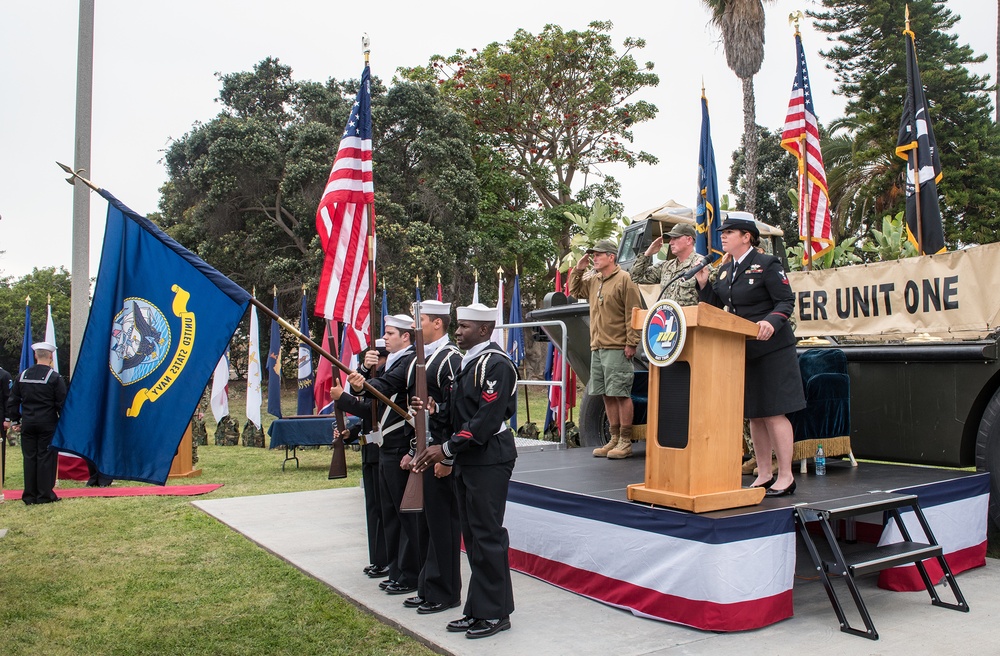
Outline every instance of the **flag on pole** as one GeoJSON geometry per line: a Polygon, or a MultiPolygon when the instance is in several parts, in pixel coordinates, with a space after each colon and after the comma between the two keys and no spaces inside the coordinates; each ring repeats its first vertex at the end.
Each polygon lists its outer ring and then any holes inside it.
{"type": "Polygon", "coordinates": [[[381,334],[383,329],[384,331],[385,319],[388,314],[387,291],[383,286],[381,309],[381,313],[378,333],[381,334]]]}
{"type": "MultiPolygon", "coordinates": [[[[282,418],[281,403],[281,353],[280,326],[276,320],[272,319],[270,328],[269,349],[267,364],[268,380],[268,395],[267,412],[276,418],[282,418]]],[[[278,315],[278,305],[276,293],[273,302],[274,315],[278,315]]]]}
{"type": "Polygon", "coordinates": [[[248,420],[252,422],[256,428],[260,429],[262,425],[261,416],[261,407],[263,403],[262,394],[262,375],[260,359],[259,330],[258,317],[256,307],[251,305],[248,352],[246,413],[248,420]]]}
{"type": "Polygon", "coordinates": [[[805,242],[811,237],[810,260],[823,255],[834,247],[828,189],[819,138],[819,125],[814,109],[810,82],[800,33],[796,32],[795,37],[797,66],[781,140],[781,146],[798,159],[799,193],[799,240],[805,242]]]}
{"type": "MultiPolygon", "coordinates": [[[[561,409],[561,391],[559,387],[553,386],[549,388],[547,409],[544,423],[543,432],[547,432],[554,421],[556,430],[562,425],[563,419],[561,409]]],[[[544,379],[550,381],[557,382],[562,380],[561,353],[555,346],[555,341],[550,341],[547,349],[544,379]]],[[[555,273],[555,291],[560,292],[562,287],[561,280],[561,272],[557,269],[555,273]]]]}
{"type": "Polygon", "coordinates": [[[703,88],[701,97],[702,119],[698,173],[698,194],[696,208],[696,227],[697,233],[695,249],[698,254],[705,256],[712,254],[722,256],[721,233],[721,217],[717,173],[713,146],[711,137],[710,118],[706,97],[703,88]]]}
{"type": "Polygon", "coordinates": [[[217,364],[213,373],[211,394],[210,397],[210,404],[213,416],[218,424],[222,419],[229,415],[228,392],[228,384],[230,375],[229,352],[228,348],[217,364]]]}
{"type": "MultiPolygon", "coordinates": [[[[314,389],[315,407],[318,410],[325,408],[331,401],[331,388],[333,380],[333,367],[332,363],[324,358],[319,358],[316,369],[314,389]]],[[[333,324],[327,321],[323,330],[322,348],[329,353],[335,353],[337,348],[331,348],[330,339],[331,331],[335,329],[333,324]]]]}
{"type": "Polygon", "coordinates": [[[472,299],[472,304],[476,304],[480,302],[479,299],[479,290],[478,273],[476,273],[475,278],[473,294],[472,299]]]}
{"type": "MultiPolygon", "coordinates": [[[[311,348],[306,344],[300,341],[298,355],[298,382],[297,415],[312,415],[314,410],[313,386],[314,378],[312,365],[311,348]]],[[[307,296],[303,287],[303,294],[299,330],[304,335],[309,336],[307,296]]]]}
{"type": "Polygon", "coordinates": [[[34,353],[31,347],[33,342],[31,319],[30,296],[26,297],[25,314],[25,318],[19,367],[19,372],[23,372],[35,364],[34,353]]]}
{"type": "MultiPolygon", "coordinates": [[[[54,324],[52,316],[50,298],[47,307],[47,317],[46,326],[45,341],[55,346],[57,346],[54,324]]],[[[53,362],[52,367],[58,374],[59,371],[58,352],[57,350],[52,353],[53,362]]]]}
{"type": "Polygon", "coordinates": [[[249,294],[161,231],[156,225],[129,209],[105,190],[99,192],[109,204],[100,265],[90,312],[73,379],[51,446],[79,455],[93,462],[100,474],[113,478],[163,484],[167,478],[171,463],[205,386],[251,300],[249,294]]]}
{"type": "MultiPolygon", "coordinates": [[[[349,324],[368,341],[370,337],[371,309],[369,275],[369,241],[374,239],[373,192],[372,165],[372,133],[369,66],[365,65],[360,87],[343,135],[331,172],[317,211],[316,226],[325,255],[316,304],[316,314],[330,320],[349,324]]],[[[349,339],[358,340],[354,331],[348,331],[349,339]]],[[[358,350],[360,343],[353,346],[358,350]]]]}
{"type": "MultiPolygon", "coordinates": [[[[507,352],[517,369],[519,368],[524,357],[525,341],[524,343],[523,327],[507,328],[507,352]]],[[[522,323],[521,296],[519,282],[519,277],[516,273],[512,295],[511,306],[508,324],[522,323]]],[[[511,418],[511,427],[516,431],[518,426],[517,415],[517,407],[515,403],[515,411],[511,418]]]]}
{"type": "Polygon", "coordinates": [[[491,340],[499,345],[504,345],[504,330],[498,327],[504,323],[503,309],[504,291],[504,287],[502,275],[502,269],[498,269],[498,297],[496,309],[496,326],[491,336],[491,340]]]}
{"type": "Polygon", "coordinates": [[[919,254],[932,254],[946,251],[937,187],[943,176],[941,162],[933,131],[928,102],[922,84],[916,56],[914,34],[908,27],[904,31],[906,46],[907,87],[895,154],[906,161],[906,198],[905,215],[908,228],[908,238],[918,250],[919,254]]]}

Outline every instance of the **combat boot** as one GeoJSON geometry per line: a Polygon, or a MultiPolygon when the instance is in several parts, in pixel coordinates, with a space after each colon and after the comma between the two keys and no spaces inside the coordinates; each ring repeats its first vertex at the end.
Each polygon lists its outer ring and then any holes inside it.
{"type": "Polygon", "coordinates": [[[624,459],[632,456],[632,426],[622,426],[621,428],[619,441],[617,446],[606,454],[608,459],[624,459]]]}
{"type": "Polygon", "coordinates": [[[593,450],[593,457],[606,457],[610,451],[616,448],[619,438],[620,426],[611,426],[611,436],[608,443],[601,447],[593,450]]]}

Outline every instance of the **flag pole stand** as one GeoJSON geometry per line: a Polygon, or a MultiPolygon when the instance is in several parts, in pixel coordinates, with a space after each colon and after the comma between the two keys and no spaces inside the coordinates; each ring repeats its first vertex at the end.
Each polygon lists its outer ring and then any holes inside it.
{"type": "Polygon", "coordinates": [[[191,478],[201,476],[202,469],[194,469],[192,442],[192,428],[190,423],[189,423],[172,462],[168,478],[191,478]]]}

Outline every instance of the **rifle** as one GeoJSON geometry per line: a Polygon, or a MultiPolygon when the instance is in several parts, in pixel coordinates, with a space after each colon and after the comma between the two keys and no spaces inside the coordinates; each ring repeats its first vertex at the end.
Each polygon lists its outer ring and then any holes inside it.
{"type": "MultiPolygon", "coordinates": [[[[334,433],[333,446],[333,452],[328,475],[328,480],[346,478],[347,472],[346,456],[344,443],[343,434],[347,429],[344,414],[339,405],[335,402],[334,406],[335,410],[336,426],[334,433]]],[[[336,335],[331,334],[331,325],[328,319],[326,325],[327,334],[328,338],[332,338],[334,345],[334,349],[339,351],[336,335]]],[[[339,376],[339,372],[333,374],[339,376]]]]}
{"type": "MultiPolygon", "coordinates": [[[[420,306],[419,301],[414,304],[415,342],[416,359],[414,372],[415,378],[415,394],[424,401],[424,409],[415,412],[414,420],[415,440],[415,452],[414,459],[420,458],[426,448],[427,440],[428,416],[426,406],[428,399],[424,343],[421,325],[420,306]]],[[[411,469],[400,505],[400,512],[419,512],[423,510],[423,472],[419,473],[415,472],[411,469]]]]}

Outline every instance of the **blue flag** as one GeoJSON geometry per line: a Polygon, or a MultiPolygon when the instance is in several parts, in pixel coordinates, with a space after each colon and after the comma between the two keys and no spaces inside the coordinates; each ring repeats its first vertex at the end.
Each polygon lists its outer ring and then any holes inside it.
{"type": "MultiPolygon", "coordinates": [[[[545,381],[551,381],[553,376],[554,354],[555,348],[553,342],[550,341],[547,348],[546,361],[543,377],[545,381]]],[[[550,403],[547,403],[546,413],[543,428],[543,433],[547,432],[550,426],[555,418],[553,410],[550,403]]]]}
{"type": "MultiPolygon", "coordinates": [[[[298,359],[298,382],[297,415],[312,415],[314,410],[314,397],[313,392],[314,374],[312,364],[312,357],[311,348],[306,344],[300,341],[298,359]]],[[[299,329],[302,334],[309,336],[307,295],[303,294],[299,329]]]]}
{"type": "MultiPolygon", "coordinates": [[[[519,368],[524,356],[525,343],[522,328],[508,328],[507,351],[515,366],[519,368]]],[[[521,296],[519,282],[519,276],[515,275],[514,285],[511,300],[511,305],[508,324],[522,323],[521,296]]],[[[516,409],[511,418],[511,425],[515,430],[518,426],[516,409]]]]}
{"type": "Polygon", "coordinates": [[[34,353],[32,347],[33,340],[32,336],[31,315],[30,306],[26,302],[25,309],[25,319],[19,367],[19,373],[24,371],[35,364],[34,353]]]}
{"type": "Polygon", "coordinates": [[[721,233],[721,217],[717,176],[713,145],[711,137],[710,120],[707,99],[703,94],[701,99],[702,111],[702,124],[699,156],[698,179],[699,192],[697,201],[696,218],[697,235],[695,249],[698,254],[705,256],[712,254],[722,256],[721,233]]]}
{"type": "MultiPolygon", "coordinates": [[[[267,361],[268,391],[267,412],[276,418],[282,418],[281,405],[281,387],[280,364],[281,354],[280,327],[277,321],[272,318],[270,330],[269,352],[267,361]]],[[[273,302],[273,310],[276,316],[279,310],[276,295],[273,302]]]]}
{"type": "Polygon", "coordinates": [[[75,371],[51,446],[92,460],[101,474],[114,478],[163,484],[167,479],[171,463],[203,391],[249,303],[251,295],[161,231],[154,223],[130,210],[107,191],[99,192],[109,203],[104,241],[94,296],[75,371]]]}

